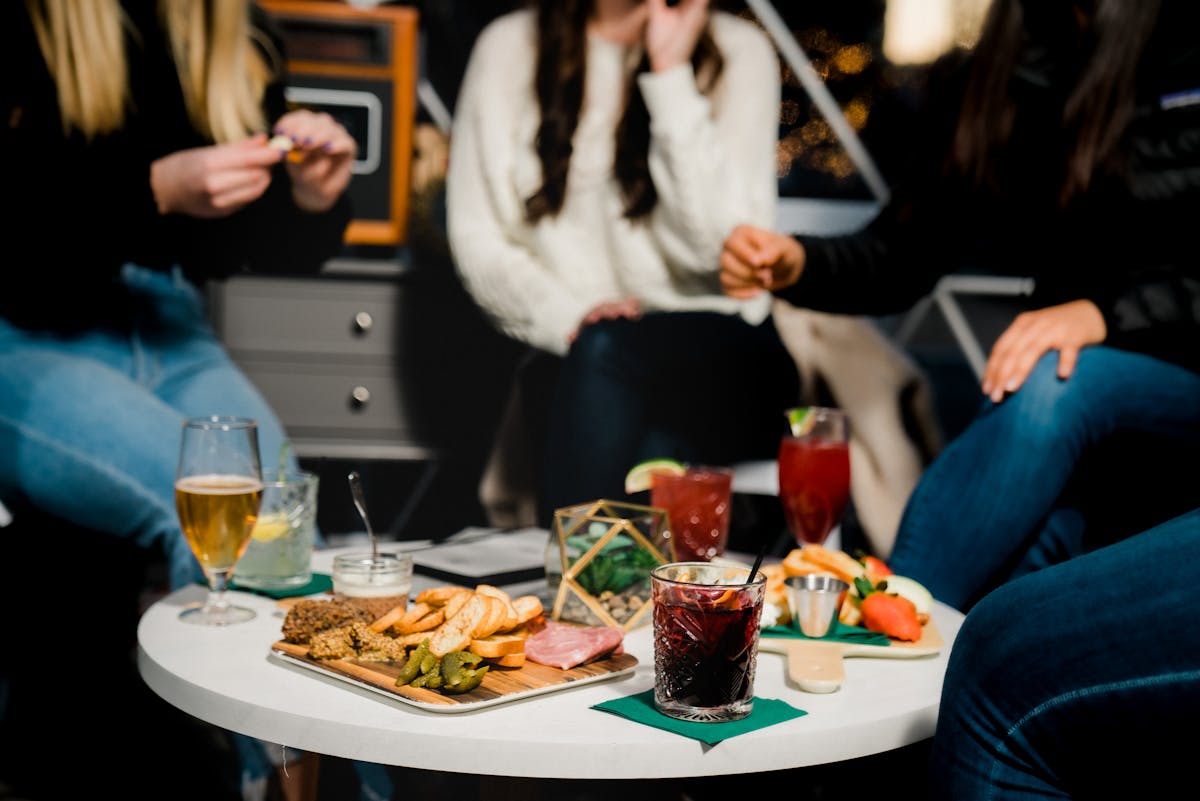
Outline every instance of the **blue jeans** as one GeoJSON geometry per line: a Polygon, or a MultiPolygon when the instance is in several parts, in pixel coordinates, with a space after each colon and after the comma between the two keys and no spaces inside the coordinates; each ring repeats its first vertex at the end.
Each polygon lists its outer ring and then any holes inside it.
{"type": "Polygon", "coordinates": [[[1194,782],[1195,714],[1200,707],[1200,641],[1195,624],[1196,588],[1191,566],[1200,562],[1200,513],[1200,508],[1115,544],[1005,584],[985,597],[969,612],[951,651],[932,750],[931,783],[936,800],[969,801],[974,799],[1167,798],[1194,782]]]}
{"type": "Polygon", "coordinates": [[[555,508],[602,498],[625,499],[624,478],[629,469],[642,460],[659,457],[712,465],[729,465],[742,460],[774,458],[787,427],[784,410],[799,403],[799,378],[795,363],[783,345],[771,319],[753,326],[738,316],[709,312],[663,312],[646,314],[639,320],[606,320],[584,327],[559,369],[551,407],[542,412],[550,418],[539,501],[539,523],[549,528],[555,508]]]}
{"type": "Polygon", "coordinates": [[[0,319],[0,499],[25,501],[69,522],[118,537],[130,538],[145,549],[162,548],[173,589],[204,578],[179,527],[172,490],[184,418],[211,414],[248,416],[258,420],[261,457],[266,465],[273,465],[285,438],[284,429],[262,396],[230,359],[207,322],[202,294],[178,273],[170,274],[127,265],[120,277],[137,311],[127,326],[86,331],[71,335],[26,331],[0,319]]]}
{"type": "MultiPolygon", "coordinates": [[[[1080,463],[1097,446],[1116,437],[1170,438],[1191,455],[1190,470],[1200,463],[1200,374],[1139,354],[1103,347],[1083,349],[1073,375],[1065,381],[1056,377],[1057,352],[1042,357],[1021,389],[998,404],[987,403],[977,418],[943,450],[922,476],[906,507],[889,563],[894,571],[922,582],[940,602],[965,610],[992,588],[1011,578],[1074,557],[1103,543],[1090,541],[1078,513],[1061,505],[1064,491],[1080,463]]],[[[1166,467],[1146,462],[1119,466],[1132,474],[1166,467]]],[[[1149,502],[1137,495],[1124,501],[1133,506],[1149,502]]],[[[1141,528],[1171,517],[1166,512],[1141,528]]]]}

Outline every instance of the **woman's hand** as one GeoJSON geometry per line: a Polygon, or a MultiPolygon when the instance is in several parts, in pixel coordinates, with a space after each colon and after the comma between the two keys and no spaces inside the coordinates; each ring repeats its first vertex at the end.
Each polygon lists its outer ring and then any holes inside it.
{"type": "Polygon", "coordinates": [[[567,340],[568,344],[573,343],[584,328],[603,319],[612,319],[625,318],[635,320],[641,317],[642,313],[640,302],[636,297],[628,297],[613,301],[608,301],[599,304],[586,314],[576,329],[568,335],[567,340]]]}
{"type": "Polygon", "coordinates": [[[724,243],[720,261],[720,280],[723,292],[732,297],[742,299],[752,297],[765,290],[774,291],[794,284],[802,273],[806,257],[803,247],[794,237],[747,225],[739,225],[731,233],[724,243]]]}
{"type": "Polygon", "coordinates": [[[282,159],[280,151],[266,146],[268,140],[263,133],[237,143],[208,146],[177,151],[154,161],[150,169],[151,188],[160,214],[178,213],[203,218],[218,218],[230,215],[261,196],[270,184],[272,167],[282,159]]]}
{"type": "Polygon", "coordinates": [[[668,7],[666,0],[647,0],[648,15],[645,33],[645,45],[652,72],[661,72],[690,61],[694,50],[708,20],[708,0],[681,0],[675,7],[668,7]]]}
{"type": "Polygon", "coordinates": [[[982,385],[983,392],[994,402],[1000,402],[1006,394],[1016,392],[1024,382],[1036,363],[1048,350],[1059,350],[1057,376],[1062,379],[1070,378],[1082,347],[1103,342],[1106,336],[1106,325],[1099,309],[1090,300],[1077,300],[1063,304],[1019,314],[998,339],[993,347],[986,365],[982,385]]]}
{"type": "Polygon", "coordinates": [[[329,210],[348,187],[351,177],[351,168],[357,152],[357,145],[346,129],[329,114],[302,109],[286,113],[274,126],[274,134],[288,136],[294,144],[285,163],[292,182],[292,192],[295,203],[303,210],[314,213],[329,210]]]}

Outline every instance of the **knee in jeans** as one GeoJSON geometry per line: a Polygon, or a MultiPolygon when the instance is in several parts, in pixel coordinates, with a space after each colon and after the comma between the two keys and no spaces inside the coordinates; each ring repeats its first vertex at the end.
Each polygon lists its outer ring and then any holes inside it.
{"type": "Polygon", "coordinates": [[[627,353],[630,346],[628,335],[632,325],[631,321],[624,319],[602,320],[583,327],[571,348],[567,358],[571,361],[592,366],[613,363],[627,353]]]}
{"type": "Polygon", "coordinates": [[[1058,351],[1051,351],[1040,359],[1018,391],[1001,402],[997,408],[1012,420],[1014,427],[1020,430],[1046,430],[1058,428],[1063,423],[1075,418],[1086,399],[1081,383],[1059,378],[1057,374],[1058,351]]]}
{"type": "Polygon", "coordinates": [[[1005,585],[991,592],[971,608],[969,613],[955,639],[955,652],[974,664],[993,665],[1016,659],[1020,656],[1011,650],[1023,633],[1031,624],[1024,616],[1022,606],[1013,606],[1019,602],[1005,585]]]}

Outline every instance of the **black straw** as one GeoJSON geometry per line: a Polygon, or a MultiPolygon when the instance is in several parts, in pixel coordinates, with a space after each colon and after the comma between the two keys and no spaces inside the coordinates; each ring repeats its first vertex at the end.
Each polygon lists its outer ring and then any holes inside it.
{"type": "Polygon", "coordinates": [[[753,582],[763,561],[767,547],[767,540],[764,540],[745,584],[749,584],[753,582]]]}

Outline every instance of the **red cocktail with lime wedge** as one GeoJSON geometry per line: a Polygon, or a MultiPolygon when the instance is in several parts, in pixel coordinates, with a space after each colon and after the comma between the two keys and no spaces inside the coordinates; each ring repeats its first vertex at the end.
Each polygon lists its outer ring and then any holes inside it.
{"type": "Polygon", "coordinates": [[[778,458],[779,494],[788,525],[798,544],[823,544],[831,532],[840,522],[848,503],[850,492],[850,465],[847,424],[843,413],[830,409],[813,409],[814,419],[809,422],[809,430],[799,436],[789,435],[782,438],[778,458]]]}
{"type": "Polygon", "coordinates": [[[651,506],[667,510],[671,540],[674,544],[674,553],[676,561],[708,561],[724,553],[729,532],[732,483],[732,470],[720,467],[688,466],[683,473],[660,471],[652,472],[651,506]]]}

